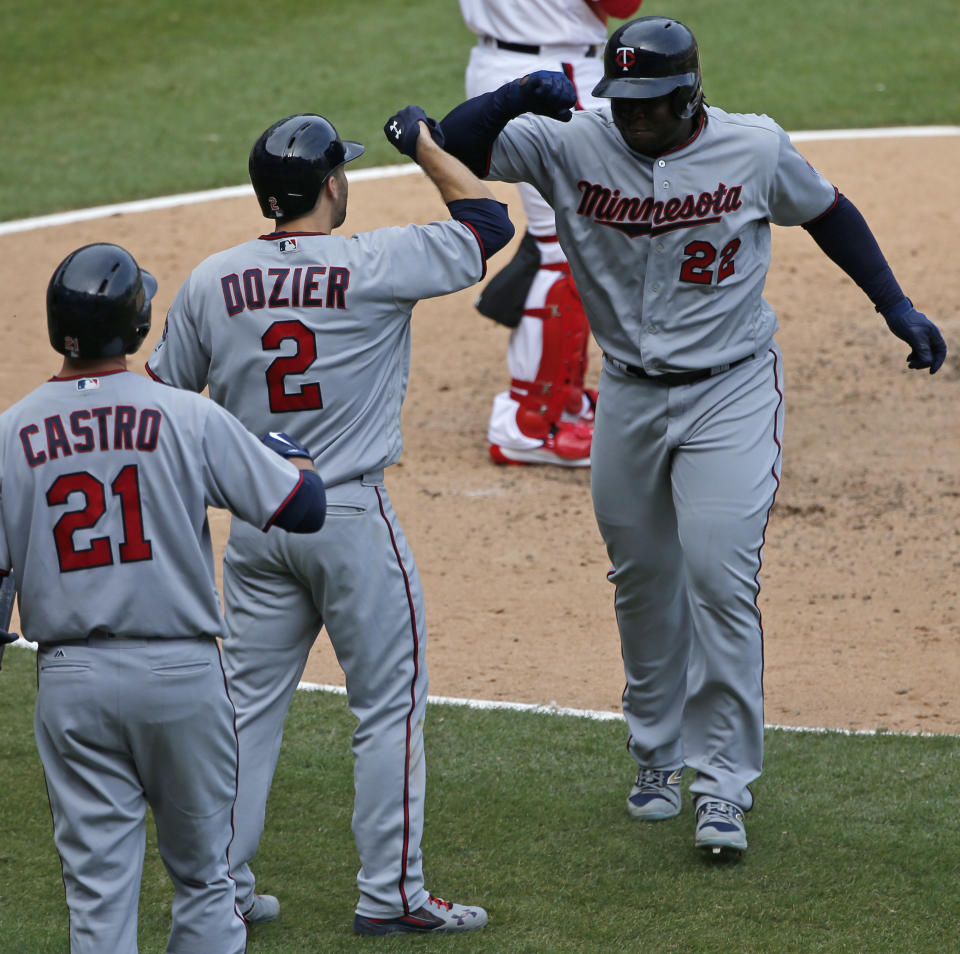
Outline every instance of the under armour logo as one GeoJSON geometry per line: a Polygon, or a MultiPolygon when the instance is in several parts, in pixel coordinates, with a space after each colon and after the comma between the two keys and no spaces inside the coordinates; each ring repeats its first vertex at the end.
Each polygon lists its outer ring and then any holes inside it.
{"type": "Polygon", "coordinates": [[[402,128],[395,119],[393,120],[389,127],[390,132],[393,133],[395,139],[399,140],[402,132],[402,128]]]}
{"type": "Polygon", "coordinates": [[[54,656],[56,658],[63,658],[65,655],[63,651],[63,650],[58,648],[55,653],[54,656]]]}
{"type": "Polygon", "coordinates": [[[615,59],[618,65],[625,71],[632,67],[636,61],[635,52],[635,47],[617,47],[615,59]]]}

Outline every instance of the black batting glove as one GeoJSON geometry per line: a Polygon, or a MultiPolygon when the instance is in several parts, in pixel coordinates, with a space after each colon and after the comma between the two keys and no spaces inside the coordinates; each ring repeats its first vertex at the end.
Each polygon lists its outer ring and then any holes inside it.
{"type": "Polygon", "coordinates": [[[304,445],[284,432],[269,432],[260,438],[261,442],[267,447],[282,457],[287,458],[303,457],[312,460],[312,454],[304,445]]]}
{"type": "Polygon", "coordinates": [[[437,121],[428,117],[422,107],[409,105],[389,118],[384,127],[384,132],[389,142],[403,154],[416,161],[417,143],[420,131],[419,122],[425,122],[435,143],[442,148],[444,144],[444,135],[437,121]]]}
{"type": "Polygon", "coordinates": [[[572,118],[572,110],[577,101],[576,88],[563,72],[541,70],[529,74],[504,85],[498,92],[503,95],[506,107],[515,116],[526,112],[530,112],[566,122],[572,118]]]}
{"type": "Polygon", "coordinates": [[[946,356],[946,344],[937,326],[922,313],[916,310],[909,298],[905,298],[901,303],[886,313],[884,317],[892,333],[910,345],[911,351],[907,358],[908,368],[919,369],[929,368],[929,373],[934,374],[942,365],[946,356]]]}

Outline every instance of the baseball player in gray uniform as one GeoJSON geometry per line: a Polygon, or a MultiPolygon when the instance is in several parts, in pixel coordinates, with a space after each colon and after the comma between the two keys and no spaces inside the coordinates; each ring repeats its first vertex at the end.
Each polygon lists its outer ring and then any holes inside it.
{"type": "Polygon", "coordinates": [[[283,454],[294,450],[304,471],[271,451],[226,411],[201,396],[177,391],[126,371],[126,355],[137,349],[148,331],[155,280],[116,244],[93,244],[70,253],[54,272],[46,295],[50,344],[65,358],[59,373],[0,415],[0,572],[15,571],[23,636],[39,645],[35,733],[46,781],[69,911],[71,954],[135,954],[146,807],[153,808],[160,854],[175,887],[168,954],[243,954],[247,935],[227,865],[236,782],[237,747],[234,717],[215,640],[223,632],[205,507],[225,507],[257,527],[313,532],[324,522],[324,491],[305,450],[280,437],[267,439],[283,454]]]}
{"type": "Polygon", "coordinates": [[[423,731],[427,692],[424,604],[417,568],[384,485],[384,471],[401,456],[401,409],[409,374],[411,312],[418,299],[446,294],[478,282],[485,272],[486,258],[507,243],[514,232],[504,208],[469,170],[439,147],[436,123],[410,107],[391,118],[384,130],[397,149],[417,159],[448,205],[452,218],[420,226],[382,228],[348,237],[332,234],[345,221],[348,184],[343,165],[364,152],[361,144],[342,140],[330,122],[317,114],[299,114],[277,121],[258,138],[250,154],[249,172],[264,217],[278,221],[276,230],[210,257],[193,271],[171,305],[164,334],[148,363],[148,373],[175,386],[208,392],[252,429],[281,430],[311,446],[327,485],[328,517],[322,535],[295,538],[278,532],[263,537],[249,522],[234,519],[224,559],[225,667],[238,714],[240,774],[232,864],[240,905],[252,922],[276,918],[280,905],[274,895],[256,894],[249,863],[257,850],[286,714],[317,633],[325,626],[345,675],[348,704],[359,721],[354,735],[355,795],[353,831],[361,863],[354,930],[362,934],[459,931],[484,926],[484,909],[445,901],[424,888],[421,847],[425,778],[423,731]]]}
{"type": "Polygon", "coordinates": [[[593,507],[609,555],[626,677],[623,706],[638,774],[627,800],[631,816],[649,820],[669,818],[681,811],[681,773],[686,765],[695,773],[689,789],[696,801],[696,845],[715,853],[740,853],[747,845],[743,816],[754,801],[749,786],[761,773],[763,744],[762,631],[757,599],[764,532],[780,478],[783,425],[783,362],[773,338],[778,320],[761,294],[770,262],[770,224],[804,226],[828,256],[853,278],[909,349],[908,367],[938,370],[947,350],[938,329],[903,294],[866,223],[853,204],[801,157],[783,130],[768,116],[729,113],[704,103],[697,43],[687,26],[669,18],[644,16],[614,31],[605,48],[604,75],[593,94],[611,99],[612,120],[595,111],[568,112],[575,98],[561,73],[532,74],[457,107],[441,123],[449,150],[494,179],[531,182],[556,211],[558,234],[604,358],[591,458],[593,507]]]}

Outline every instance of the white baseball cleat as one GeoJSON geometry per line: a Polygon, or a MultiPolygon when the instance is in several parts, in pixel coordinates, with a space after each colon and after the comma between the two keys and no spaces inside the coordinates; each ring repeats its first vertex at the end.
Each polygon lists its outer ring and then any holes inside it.
{"type": "Polygon", "coordinates": [[[468,931],[484,927],[489,919],[483,907],[467,906],[444,900],[431,894],[425,905],[408,914],[392,918],[375,918],[356,914],[354,921],[354,930],[357,934],[375,936],[397,933],[432,933],[441,934],[468,931]]]}

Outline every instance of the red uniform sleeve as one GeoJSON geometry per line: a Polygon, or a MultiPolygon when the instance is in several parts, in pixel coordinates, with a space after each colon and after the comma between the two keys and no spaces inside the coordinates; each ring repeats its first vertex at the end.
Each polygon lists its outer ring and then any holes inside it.
{"type": "Polygon", "coordinates": [[[641,7],[642,0],[587,0],[590,6],[605,22],[608,15],[618,19],[625,19],[633,15],[641,7]]]}

